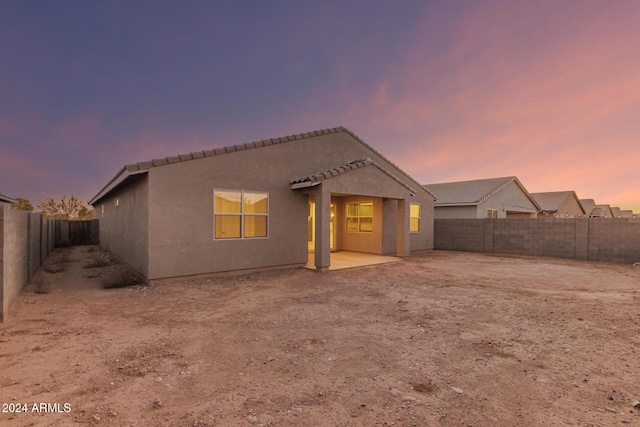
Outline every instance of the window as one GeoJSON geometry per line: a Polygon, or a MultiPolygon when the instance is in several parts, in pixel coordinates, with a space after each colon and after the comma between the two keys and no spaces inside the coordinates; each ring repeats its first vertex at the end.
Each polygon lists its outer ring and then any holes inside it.
{"type": "Polygon", "coordinates": [[[268,212],[268,193],[264,192],[241,191],[237,190],[214,190],[214,238],[219,239],[262,238],[267,238],[268,212]]]}
{"type": "Polygon", "coordinates": [[[487,209],[487,218],[497,218],[498,216],[498,210],[496,209],[487,209]]]}
{"type": "Polygon", "coordinates": [[[346,232],[373,232],[373,202],[360,202],[358,203],[347,203],[346,224],[346,232]]]}
{"type": "Polygon", "coordinates": [[[421,205],[412,203],[410,206],[410,231],[415,233],[420,232],[420,215],[421,205]]]}

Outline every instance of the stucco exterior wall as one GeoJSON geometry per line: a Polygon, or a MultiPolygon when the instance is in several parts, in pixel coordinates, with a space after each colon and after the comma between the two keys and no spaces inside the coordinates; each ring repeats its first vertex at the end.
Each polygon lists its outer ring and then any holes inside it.
{"type": "Polygon", "coordinates": [[[115,191],[95,205],[96,216],[99,220],[100,234],[100,242],[115,254],[138,271],[147,276],[148,272],[148,219],[149,215],[148,208],[148,178],[145,173],[132,178],[126,187],[115,191]]]}
{"type": "Polygon", "coordinates": [[[342,210],[343,214],[336,226],[341,229],[340,249],[343,250],[358,252],[365,252],[378,254],[382,254],[383,208],[382,210],[383,203],[381,198],[362,196],[342,197],[342,210]],[[347,203],[352,203],[355,202],[373,202],[373,232],[350,232],[346,231],[346,218],[344,215],[345,208],[347,203]]]}
{"type": "Polygon", "coordinates": [[[496,209],[498,212],[498,218],[506,218],[509,212],[516,212],[533,214],[532,218],[537,216],[537,208],[515,182],[511,182],[507,186],[477,205],[476,218],[487,218],[487,209],[496,209]]]}
{"type": "MultiPolygon", "coordinates": [[[[319,136],[224,154],[152,168],[148,170],[148,234],[149,265],[147,278],[154,279],[202,273],[307,263],[307,238],[308,194],[290,188],[290,181],[368,157],[397,176],[404,179],[403,173],[344,131],[319,136]],[[264,239],[231,239],[217,240],[213,238],[213,189],[264,191],[269,193],[269,236],[264,239]]],[[[378,179],[373,166],[345,173],[348,179],[331,178],[321,183],[332,188],[332,193],[342,191],[348,194],[380,195],[385,188],[376,188],[376,183],[368,181],[371,177],[378,179]],[[368,193],[359,193],[365,188],[368,193]]],[[[423,207],[423,231],[411,236],[412,250],[433,249],[433,229],[429,225],[433,220],[433,200],[416,182],[406,181],[418,194],[410,201],[421,203],[423,207]]],[[[384,184],[393,186],[394,196],[400,186],[407,195],[409,191],[389,178],[384,184]]],[[[102,241],[109,240],[103,235],[111,225],[105,223],[101,231],[102,241]]],[[[382,251],[380,242],[377,247],[382,251]]]]}
{"type": "MultiPolygon", "coordinates": [[[[473,218],[477,218],[478,212],[478,207],[474,205],[472,206],[435,206],[435,219],[443,219],[448,218],[452,219],[473,218]]],[[[486,210],[482,217],[482,218],[486,217],[486,210]]]]}

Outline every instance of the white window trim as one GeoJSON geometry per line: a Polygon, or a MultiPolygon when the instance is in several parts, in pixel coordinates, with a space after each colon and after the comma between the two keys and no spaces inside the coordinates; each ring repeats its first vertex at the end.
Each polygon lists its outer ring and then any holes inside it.
{"type": "Polygon", "coordinates": [[[268,239],[270,234],[270,194],[268,191],[258,190],[244,190],[221,188],[214,188],[213,193],[213,224],[212,222],[213,229],[212,231],[213,239],[217,241],[255,240],[268,239]],[[216,191],[223,192],[223,191],[234,192],[241,192],[241,213],[216,213],[215,208],[215,195],[216,191]],[[217,238],[216,236],[215,221],[216,215],[236,216],[240,215],[240,237],[226,238],[217,238]],[[245,192],[250,193],[265,193],[267,196],[267,214],[244,214],[244,196],[245,192]],[[267,236],[249,237],[244,237],[244,216],[263,216],[267,217],[267,236]]]}

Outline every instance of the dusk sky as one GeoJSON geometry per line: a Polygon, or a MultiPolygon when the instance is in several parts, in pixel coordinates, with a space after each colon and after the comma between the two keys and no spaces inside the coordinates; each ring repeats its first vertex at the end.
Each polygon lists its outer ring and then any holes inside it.
{"type": "Polygon", "coordinates": [[[479,1],[345,1],[166,1],[0,0],[0,194],[29,199],[34,206],[44,198],[73,194],[88,202],[124,164],[337,126],[345,126],[423,184],[516,175],[530,192],[575,190],[579,196],[640,213],[640,0],[479,1]]]}

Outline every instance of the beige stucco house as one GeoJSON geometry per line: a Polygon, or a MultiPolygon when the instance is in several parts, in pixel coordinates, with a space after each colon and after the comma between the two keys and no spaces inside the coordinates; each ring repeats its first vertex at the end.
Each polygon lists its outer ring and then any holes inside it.
{"type": "Polygon", "coordinates": [[[151,280],[180,276],[281,266],[303,266],[312,258],[316,270],[325,271],[331,264],[331,253],[335,251],[353,251],[384,255],[407,256],[413,251],[433,249],[433,194],[346,128],[339,127],[131,164],[122,168],[90,202],[99,218],[101,242],[126,262],[151,280]]]}
{"type": "Polygon", "coordinates": [[[592,199],[580,199],[579,201],[585,212],[586,216],[594,218],[613,218],[613,213],[612,213],[610,205],[604,204],[598,204],[592,199]]]}
{"type": "Polygon", "coordinates": [[[585,215],[584,211],[578,197],[574,191],[559,191],[555,192],[549,192],[531,193],[531,195],[536,201],[540,207],[539,214],[543,216],[551,216],[561,218],[568,218],[581,217],[585,215]]]}
{"type": "Polygon", "coordinates": [[[435,219],[458,218],[535,218],[539,210],[539,206],[516,176],[432,184],[423,186],[436,196],[435,209],[435,219]]]}

